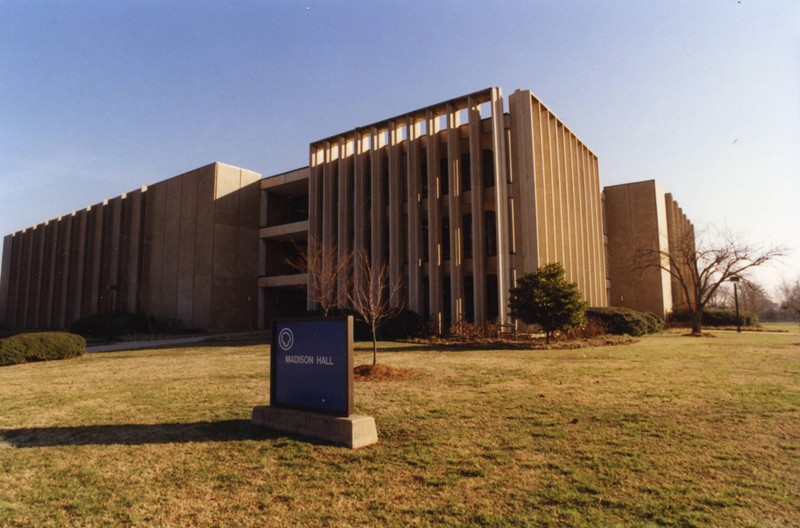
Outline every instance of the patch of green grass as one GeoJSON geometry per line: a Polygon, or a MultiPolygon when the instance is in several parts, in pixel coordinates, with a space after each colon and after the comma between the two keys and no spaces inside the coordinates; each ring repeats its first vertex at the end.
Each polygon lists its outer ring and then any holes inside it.
{"type": "MultiPolygon", "coordinates": [[[[356,384],[356,412],[376,417],[380,442],[357,452],[249,426],[251,407],[268,403],[268,350],[264,345],[216,346],[95,354],[56,363],[24,364],[0,369],[0,526],[408,526],[789,526],[800,517],[800,339],[797,334],[718,332],[714,338],[689,338],[673,332],[645,338],[633,345],[575,350],[438,351],[400,344],[383,344],[378,361],[423,372],[414,379],[356,384]]],[[[371,361],[370,351],[356,352],[356,364],[371,361]]]]}

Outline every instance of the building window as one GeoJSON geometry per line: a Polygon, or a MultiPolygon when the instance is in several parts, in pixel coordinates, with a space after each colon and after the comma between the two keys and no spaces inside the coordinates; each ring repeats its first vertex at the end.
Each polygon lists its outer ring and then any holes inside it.
{"type": "Polygon", "coordinates": [[[487,148],[482,151],[482,175],[484,187],[491,187],[495,185],[494,160],[493,152],[487,148]]]}
{"type": "Polygon", "coordinates": [[[451,247],[450,242],[450,231],[449,218],[447,217],[443,217],[441,223],[441,240],[442,256],[442,260],[445,261],[450,259],[450,251],[451,247]]]}
{"type": "Polygon", "coordinates": [[[421,199],[426,199],[428,196],[428,170],[426,157],[424,150],[421,155],[422,160],[420,164],[420,189],[421,199]]]}
{"type": "Polygon", "coordinates": [[[499,295],[498,280],[496,275],[486,275],[486,312],[488,321],[496,321],[499,316],[499,295]]]}
{"type": "Polygon", "coordinates": [[[440,196],[444,196],[449,194],[449,182],[448,163],[448,159],[445,157],[440,158],[440,176],[439,180],[440,184],[440,196]]]}
{"type": "Polygon", "coordinates": [[[493,211],[486,211],[485,214],[484,240],[486,256],[497,256],[497,232],[496,213],[493,211]]]}
{"type": "Polygon", "coordinates": [[[463,153],[460,158],[460,169],[461,191],[467,191],[471,189],[471,168],[470,157],[469,153],[463,153]]]}
{"type": "Polygon", "coordinates": [[[429,262],[429,228],[427,220],[422,220],[421,224],[422,236],[422,258],[423,262],[429,262]]]}
{"type": "Polygon", "coordinates": [[[470,323],[474,322],[474,278],[470,276],[464,278],[463,305],[463,319],[470,323]]]}
{"type": "Polygon", "coordinates": [[[473,247],[472,214],[464,214],[462,217],[462,242],[463,258],[465,259],[472,258],[473,254],[472,247],[473,247]]]}

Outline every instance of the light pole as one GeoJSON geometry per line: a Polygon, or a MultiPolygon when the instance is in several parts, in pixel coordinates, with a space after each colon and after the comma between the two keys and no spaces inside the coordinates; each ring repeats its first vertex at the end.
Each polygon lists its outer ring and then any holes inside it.
{"type": "Polygon", "coordinates": [[[737,286],[740,280],[740,276],[734,275],[729,279],[734,285],[734,295],[735,303],[736,317],[737,333],[741,333],[741,322],[739,309],[738,292],[737,286]]]}

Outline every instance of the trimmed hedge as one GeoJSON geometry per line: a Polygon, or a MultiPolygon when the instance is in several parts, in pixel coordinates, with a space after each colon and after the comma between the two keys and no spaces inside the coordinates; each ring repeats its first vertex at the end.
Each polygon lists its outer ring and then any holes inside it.
{"type": "Polygon", "coordinates": [[[0,340],[0,365],[10,365],[24,362],[53,360],[77,357],[85,354],[86,342],[84,338],[78,335],[61,332],[41,332],[20,334],[0,340]]]}
{"type": "MultiPolygon", "coordinates": [[[[702,324],[708,326],[737,326],[735,310],[727,307],[712,307],[704,309],[702,321],[702,324]]],[[[691,322],[692,316],[687,309],[673,311],[669,316],[669,320],[673,322],[691,322]]],[[[750,312],[740,312],[741,326],[754,326],[758,323],[758,319],[757,315],[750,312]]]]}
{"type": "Polygon", "coordinates": [[[609,334],[620,335],[640,336],[661,331],[663,324],[660,319],[651,313],[645,313],[622,307],[591,307],[586,310],[587,319],[601,325],[609,334]]]}
{"type": "Polygon", "coordinates": [[[112,313],[94,314],[77,320],[70,325],[70,332],[86,337],[103,337],[108,338],[138,334],[151,334],[156,324],[155,317],[121,312],[112,313]]]}
{"type": "Polygon", "coordinates": [[[13,338],[9,338],[0,340],[0,366],[12,365],[24,362],[25,360],[25,354],[24,349],[18,340],[13,340],[13,338]]]}

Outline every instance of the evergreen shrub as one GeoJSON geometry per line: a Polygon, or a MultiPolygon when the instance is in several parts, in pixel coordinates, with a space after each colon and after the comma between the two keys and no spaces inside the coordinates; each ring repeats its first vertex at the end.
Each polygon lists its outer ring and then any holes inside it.
{"type": "MultiPolygon", "coordinates": [[[[703,313],[702,324],[706,326],[737,326],[735,310],[727,307],[711,307],[704,309],[703,313]]],[[[669,319],[672,322],[690,322],[692,318],[688,310],[683,309],[679,310],[675,310],[670,314],[669,319]]],[[[754,326],[758,323],[758,319],[757,315],[750,312],[740,312],[741,326],[754,326]]]]}
{"type": "Polygon", "coordinates": [[[85,354],[86,342],[84,338],[78,335],[62,332],[40,332],[38,333],[30,333],[18,334],[0,341],[0,365],[4,365],[34,361],[42,361],[73,358],[85,354]]]}
{"type": "Polygon", "coordinates": [[[659,332],[663,326],[661,322],[655,315],[621,307],[591,307],[586,310],[587,319],[596,321],[604,327],[609,334],[618,335],[642,336],[646,334],[659,332]]]}

